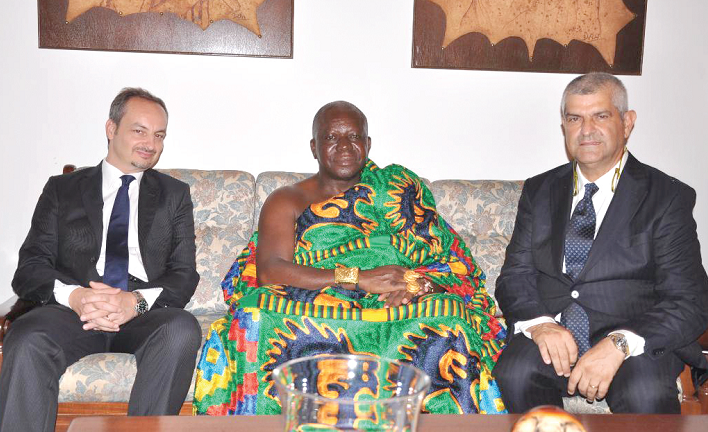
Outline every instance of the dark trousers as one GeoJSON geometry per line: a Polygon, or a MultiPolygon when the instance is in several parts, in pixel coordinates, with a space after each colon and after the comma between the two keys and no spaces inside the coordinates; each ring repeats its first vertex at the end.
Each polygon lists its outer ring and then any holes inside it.
{"type": "Polygon", "coordinates": [[[181,309],[171,308],[154,309],[125,323],[117,333],[84,330],[78,316],[72,309],[58,305],[46,305],[32,310],[13,322],[4,342],[2,368],[0,374],[0,431],[54,431],[58,401],[58,382],[66,368],[86,355],[103,352],[133,353],[136,357],[137,373],[130,397],[128,415],[177,415],[188,391],[201,341],[201,331],[193,315],[181,309]]]}
{"type": "MultiPolygon", "coordinates": [[[[568,396],[567,389],[568,378],[557,376],[552,365],[546,365],[543,361],[537,346],[532,340],[520,334],[514,336],[502,353],[493,371],[501,392],[504,403],[511,413],[522,413],[533,407],[540,405],[554,405],[562,407],[562,396],[568,396]]],[[[612,413],[680,413],[680,406],[676,381],[684,366],[683,362],[671,353],[657,359],[652,359],[646,355],[634,356],[624,361],[611,383],[606,399],[612,413]]]]}

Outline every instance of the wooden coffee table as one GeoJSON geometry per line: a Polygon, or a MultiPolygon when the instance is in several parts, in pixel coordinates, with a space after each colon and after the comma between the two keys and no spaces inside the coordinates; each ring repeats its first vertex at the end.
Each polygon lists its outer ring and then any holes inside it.
{"type": "MultiPolygon", "coordinates": [[[[112,417],[87,417],[74,419],[68,429],[69,432],[130,432],[195,432],[199,431],[212,432],[282,432],[284,424],[282,416],[188,417],[180,416],[136,417],[110,416],[112,417]]],[[[708,431],[708,415],[587,415],[577,415],[588,432],[699,432],[708,431]]],[[[431,415],[421,415],[418,432],[461,432],[465,431],[484,432],[510,432],[512,425],[521,416],[515,415],[431,415]]]]}

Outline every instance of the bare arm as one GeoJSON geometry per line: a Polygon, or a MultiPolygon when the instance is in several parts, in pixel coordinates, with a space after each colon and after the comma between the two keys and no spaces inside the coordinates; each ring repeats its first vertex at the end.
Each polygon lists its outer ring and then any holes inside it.
{"type": "MultiPolygon", "coordinates": [[[[303,208],[308,204],[296,186],[279,189],[269,196],[262,208],[259,223],[259,239],[257,257],[257,276],[259,285],[272,284],[286,284],[307,289],[315,290],[335,283],[333,270],[320,269],[294,264],[293,259],[295,244],[295,222],[303,208]]],[[[407,269],[400,266],[391,265],[359,272],[359,287],[367,292],[380,293],[405,290],[406,286],[403,275],[407,269]]],[[[353,288],[352,284],[346,284],[346,288],[353,288]]]]}
{"type": "Polygon", "coordinates": [[[297,190],[292,186],[277,190],[269,196],[262,208],[259,221],[259,238],[256,259],[258,285],[273,284],[285,284],[313,290],[334,284],[334,271],[319,269],[294,264],[293,259],[295,244],[295,225],[297,217],[302,210],[297,190]]]}

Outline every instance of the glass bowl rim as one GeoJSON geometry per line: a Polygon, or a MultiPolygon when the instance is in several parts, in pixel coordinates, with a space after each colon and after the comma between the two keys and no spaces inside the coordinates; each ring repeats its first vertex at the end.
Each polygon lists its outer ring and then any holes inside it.
{"type": "MultiPolygon", "coordinates": [[[[332,399],[321,396],[303,392],[297,389],[285,389],[293,394],[314,400],[329,403],[335,402],[348,405],[363,404],[367,403],[372,404],[384,402],[398,402],[418,396],[429,389],[431,382],[430,378],[427,373],[414,365],[397,360],[380,357],[354,354],[322,354],[296,358],[288,361],[278,366],[273,370],[272,375],[273,382],[277,389],[284,387],[277,379],[280,375],[281,369],[293,364],[314,359],[338,358],[350,360],[383,361],[417,369],[421,374],[423,387],[419,390],[412,394],[385,398],[383,399],[362,400],[344,399],[332,399]]],[[[282,407],[284,397],[278,394],[282,407]]]]}

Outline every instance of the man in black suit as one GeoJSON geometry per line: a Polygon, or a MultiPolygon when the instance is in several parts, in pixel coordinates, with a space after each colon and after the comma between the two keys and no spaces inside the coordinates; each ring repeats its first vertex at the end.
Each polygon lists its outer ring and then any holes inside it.
{"type": "Polygon", "coordinates": [[[580,394],[589,401],[606,398],[612,412],[680,413],[676,380],[686,363],[704,370],[708,365],[696,341],[708,324],[708,279],[702,264],[693,213],[695,190],[656,169],[641,163],[625,150],[637,113],[628,109],[626,90],[620,80],[606,73],[592,73],[574,79],[564,91],[561,114],[567,152],[572,162],[527,180],[520,198],[515,228],[497,284],[496,297],[509,325],[509,342],[494,370],[506,405],[511,412],[522,412],[541,403],[562,406],[562,394],[580,394]]]}
{"type": "Polygon", "coordinates": [[[165,102],[142,89],[125,88],[113,100],[106,126],[109,154],[98,166],[50,178],[39,199],[28,235],[19,253],[19,264],[11,286],[20,298],[40,305],[13,322],[4,342],[4,358],[0,375],[0,431],[53,431],[56,418],[59,379],[68,366],[87,355],[102,352],[122,352],[136,354],[137,370],[128,408],[128,415],[165,415],[178,413],[188,391],[201,338],[196,318],[183,309],[193,294],[199,279],[195,266],[195,240],[192,204],[188,185],[152,169],[162,153],[168,118],[165,102]]]}

